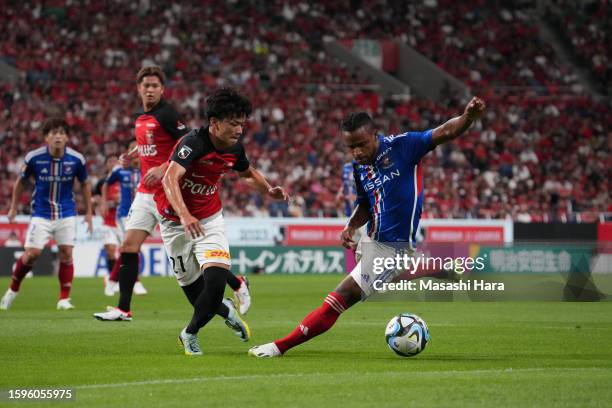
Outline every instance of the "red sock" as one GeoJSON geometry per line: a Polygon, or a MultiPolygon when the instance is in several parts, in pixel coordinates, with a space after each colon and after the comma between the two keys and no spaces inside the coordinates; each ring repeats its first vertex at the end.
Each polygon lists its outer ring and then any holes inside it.
{"type": "Polygon", "coordinates": [[[28,265],[23,262],[23,257],[20,257],[17,261],[14,268],[12,276],[12,280],[10,285],[10,289],[17,293],[20,289],[20,286],[22,281],[28,272],[32,269],[32,265],[28,265]]]}
{"type": "Polygon", "coordinates": [[[110,274],[109,279],[110,280],[114,282],[118,282],[119,280],[119,269],[121,265],[121,261],[120,258],[118,259],[116,259],[110,274]]]}
{"type": "Polygon", "coordinates": [[[60,299],[70,298],[70,290],[71,290],[74,273],[74,267],[72,262],[66,263],[60,262],[59,271],[58,275],[60,283],[60,299]]]}
{"type": "Polygon", "coordinates": [[[284,353],[289,349],[305,342],[328,330],[334,325],[340,314],[346,310],[346,304],[343,298],[335,292],[331,292],[325,299],[322,305],[306,316],[299,326],[298,326],[287,336],[274,342],[281,352],[284,353]]]}

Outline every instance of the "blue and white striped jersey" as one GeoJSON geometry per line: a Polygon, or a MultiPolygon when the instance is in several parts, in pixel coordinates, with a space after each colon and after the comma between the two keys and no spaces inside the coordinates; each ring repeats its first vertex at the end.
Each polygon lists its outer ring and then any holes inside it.
{"type": "Polygon", "coordinates": [[[379,147],[373,165],[360,165],[354,161],[353,165],[355,181],[357,188],[357,200],[359,204],[368,206],[370,214],[370,220],[368,224],[368,235],[373,239],[380,242],[408,242],[413,249],[416,245],[416,234],[422,210],[423,200],[423,176],[420,161],[424,155],[432,149],[432,129],[424,132],[409,132],[394,136],[379,136],[379,147]]]}
{"type": "Polygon", "coordinates": [[[84,156],[72,148],[66,147],[63,156],[59,158],[55,158],[51,155],[47,146],[43,146],[29,152],[25,157],[25,163],[22,168],[21,177],[25,179],[34,177],[34,191],[32,199],[32,216],[45,218],[53,220],[77,215],[77,211],[73,191],[75,177],[82,182],[87,179],[87,173],[84,156]]]}

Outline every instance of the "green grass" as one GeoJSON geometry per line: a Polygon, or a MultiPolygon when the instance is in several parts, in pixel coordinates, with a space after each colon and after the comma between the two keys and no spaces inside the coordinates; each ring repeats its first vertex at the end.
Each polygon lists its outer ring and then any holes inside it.
{"type": "MultiPolygon", "coordinates": [[[[77,310],[62,312],[54,310],[58,288],[56,279],[37,277],[24,282],[22,291],[10,311],[0,313],[0,390],[15,387],[76,387],[76,400],[59,406],[114,407],[262,407],[281,406],[302,407],[339,406],[352,407],[391,406],[535,406],[610,406],[612,391],[612,302],[584,303],[541,302],[370,302],[359,304],[342,316],[333,330],[279,358],[260,360],[247,356],[248,347],[285,335],[334,288],[340,276],[258,276],[252,278],[253,308],[247,317],[255,336],[250,343],[240,343],[218,317],[200,332],[204,357],[185,357],[176,343],[177,334],[190,317],[190,307],[173,279],[157,278],[143,281],[151,294],[134,299],[135,320],[131,323],[97,322],[90,315],[116,301],[103,296],[100,279],[76,279],[72,298],[77,310]],[[417,313],[429,323],[432,339],[425,352],[414,358],[399,358],[386,347],[383,333],[386,323],[394,314],[407,311],[417,313]]],[[[6,287],[8,279],[0,279],[0,287],[6,287]]],[[[50,406],[55,404],[30,404],[26,406],[50,406]]]]}

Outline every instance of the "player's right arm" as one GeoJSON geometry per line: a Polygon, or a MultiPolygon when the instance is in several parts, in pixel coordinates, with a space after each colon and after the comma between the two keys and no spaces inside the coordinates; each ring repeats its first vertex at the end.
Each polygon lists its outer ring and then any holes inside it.
{"type": "Polygon", "coordinates": [[[18,201],[22,194],[24,189],[23,182],[25,180],[34,174],[33,169],[30,165],[28,160],[28,156],[26,156],[26,159],[21,169],[21,171],[15,182],[11,198],[10,208],[8,214],[8,222],[13,223],[17,214],[17,209],[18,201]]]}
{"type": "Polygon", "coordinates": [[[180,141],[175,148],[166,171],[162,179],[162,185],[168,201],[179,218],[187,234],[194,238],[204,234],[198,219],[193,216],[189,211],[183,199],[180,187],[180,180],[185,174],[192,161],[201,156],[203,150],[202,141],[198,134],[198,130],[193,130],[180,141]]]}
{"type": "Polygon", "coordinates": [[[194,238],[204,234],[198,219],[191,214],[186,206],[182,196],[179,183],[181,179],[186,172],[186,168],[176,162],[171,161],[162,180],[162,185],[167,198],[173,209],[179,218],[187,234],[194,238]]]}
{"type": "Polygon", "coordinates": [[[8,214],[8,219],[9,223],[13,223],[16,217],[17,213],[17,203],[19,198],[22,194],[24,189],[23,184],[23,180],[20,175],[15,182],[12,194],[10,206],[8,214]]]}
{"type": "Polygon", "coordinates": [[[357,173],[354,170],[354,178],[357,195],[355,208],[341,234],[342,244],[346,249],[353,249],[356,245],[352,238],[356,230],[366,224],[370,218],[370,206],[367,194],[361,183],[357,173]]]}

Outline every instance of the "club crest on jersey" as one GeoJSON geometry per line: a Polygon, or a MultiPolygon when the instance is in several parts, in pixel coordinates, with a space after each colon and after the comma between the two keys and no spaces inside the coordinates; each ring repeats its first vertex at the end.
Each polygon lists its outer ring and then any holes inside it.
{"type": "Polygon", "coordinates": [[[191,154],[192,150],[190,147],[186,146],[182,146],[179,150],[177,154],[179,158],[184,160],[185,159],[191,154]]]}
{"type": "Polygon", "coordinates": [[[388,156],[384,156],[381,160],[380,165],[383,169],[387,169],[389,168],[394,164],[388,156]]]}

